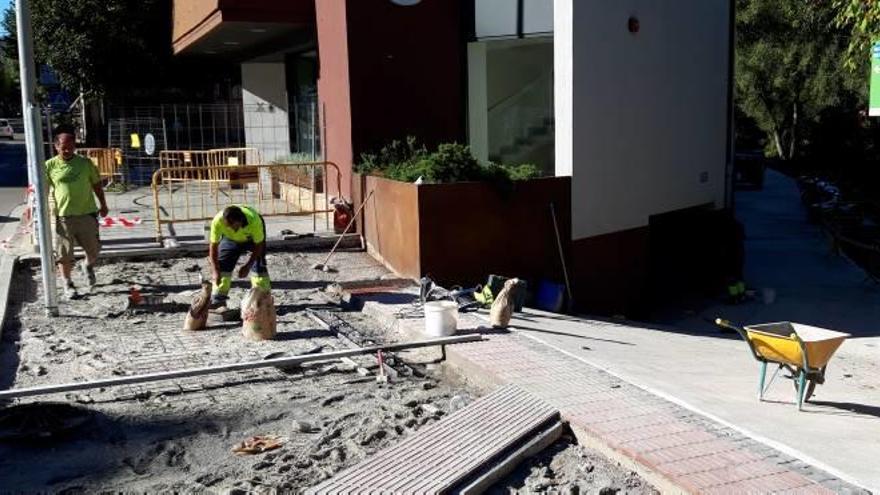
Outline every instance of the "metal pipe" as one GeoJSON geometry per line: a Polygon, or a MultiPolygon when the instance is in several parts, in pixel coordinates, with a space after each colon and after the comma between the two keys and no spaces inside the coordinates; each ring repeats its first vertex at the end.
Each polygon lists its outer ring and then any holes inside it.
{"type": "Polygon", "coordinates": [[[179,378],[191,377],[230,372],[250,370],[261,368],[293,366],[315,361],[335,360],[345,357],[375,353],[381,350],[389,351],[472,342],[483,340],[479,333],[402,343],[381,345],[323,353],[270,359],[179,370],[97,380],[86,382],[60,384],[0,391],[0,400],[109,387],[122,385],[147,383],[179,378]]]}
{"type": "Polygon", "coordinates": [[[573,303],[573,299],[569,277],[567,267],[565,260],[565,256],[556,215],[555,205],[551,201],[550,205],[551,215],[553,223],[560,259],[562,266],[568,300],[567,305],[570,313],[573,303]]]}
{"type": "Polygon", "coordinates": [[[15,3],[16,9],[16,16],[22,100],[22,106],[28,161],[29,178],[33,186],[36,200],[36,215],[34,215],[41,261],[41,271],[46,313],[51,316],[58,316],[58,310],[55,273],[47,197],[48,191],[44,168],[44,156],[40,110],[36,100],[35,90],[36,86],[30,5],[30,0],[19,0],[15,3]]]}

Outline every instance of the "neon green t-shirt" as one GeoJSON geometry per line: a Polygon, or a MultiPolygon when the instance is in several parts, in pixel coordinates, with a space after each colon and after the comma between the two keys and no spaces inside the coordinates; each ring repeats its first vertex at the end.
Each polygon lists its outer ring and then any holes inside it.
{"type": "Polygon", "coordinates": [[[55,156],[45,162],[48,181],[51,187],[56,208],[56,215],[63,217],[93,214],[98,211],[92,187],[100,182],[100,175],[98,169],[91,160],[80,155],[74,155],[70,160],[66,161],[61,156],[55,156]]]}
{"type": "Polygon", "coordinates": [[[242,205],[235,205],[240,208],[247,220],[247,225],[235,231],[228,227],[223,220],[223,211],[216,214],[211,223],[210,238],[211,243],[219,243],[222,238],[225,237],[237,243],[243,243],[251,241],[257,244],[265,241],[264,228],[263,222],[258,212],[251,207],[242,205]]]}

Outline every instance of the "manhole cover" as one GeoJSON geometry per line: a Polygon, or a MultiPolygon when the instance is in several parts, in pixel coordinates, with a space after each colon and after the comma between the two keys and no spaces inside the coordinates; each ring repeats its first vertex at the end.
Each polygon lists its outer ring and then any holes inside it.
{"type": "Polygon", "coordinates": [[[94,413],[88,409],[79,407],[64,403],[33,403],[8,407],[0,410],[0,441],[10,441],[32,439],[49,439],[73,430],[83,425],[93,418],[94,413]]]}

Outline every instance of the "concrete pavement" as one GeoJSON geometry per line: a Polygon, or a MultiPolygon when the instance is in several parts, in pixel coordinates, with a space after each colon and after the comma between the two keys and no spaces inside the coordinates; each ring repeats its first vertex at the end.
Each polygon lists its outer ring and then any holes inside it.
{"type": "Polygon", "coordinates": [[[532,311],[515,317],[514,326],[518,331],[637,384],[707,414],[839,476],[875,490],[880,490],[880,303],[880,287],[866,280],[863,272],[847,260],[830,253],[828,242],[818,228],[806,222],[795,182],[771,170],[768,175],[764,191],[744,192],[737,196],[737,212],[746,229],[746,283],[755,288],[773,288],[777,298],[769,305],[760,300],[739,305],[705,304],[692,313],[671,318],[666,325],[657,327],[573,318],[532,311]],[[826,384],[817,387],[813,402],[806,404],[803,412],[795,411],[792,381],[777,379],[762,403],[757,400],[758,363],[751,357],[746,344],[737,337],[720,334],[711,322],[718,316],[743,324],[790,320],[852,333],[854,337],[845,342],[829,365],[826,384]]]}
{"type": "Polygon", "coordinates": [[[845,480],[876,490],[880,489],[880,470],[877,463],[880,452],[880,388],[849,378],[860,372],[866,380],[877,383],[877,363],[866,363],[848,348],[858,344],[847,342],[832,361],[825,384],[817,387],[814,403],[806,403],[804,412],[798,412],[794,404],[794,390],[790,380],[777,379],[761,403],[757,398],[758,364],[751,356],[745,343],[737,339],[690,335],[656,329],[566,317],[529,310],[514,319],[513,328],[518,332],[675,402],[719,420],[786,453],[826,470],[845,480]]]}
{"type": "MultiPolygon", "coordinates": [[[[576,323],[580,321],[549,314],[528,313],[518,320],[521,328],[511,333],[486,329],[487,315],[462,314],[459,319],[460,330],[481,332],[485,340],[446,348],[447,365],[475,385],[486,388],[514,383],[557,408],[581,443],[598,450],[610,458],[635,471],[663,493],[792,493],[805,494],[864,493],[860,489],[821,468],[799,460],[750,437],[667,396],[645,388],[640,381],[619,378],[588,362],[577,354],[534,338],[543,322],[536,319],[546,317],[549,330],[561,336],[560,321],[576,323]],[[526,321],[536,326],[531,330],[522,330],[526,321]]],[[[406,296],[412,292],[381,292],[356,296],[365,312],[401,334],[405,340],[423,337],[424,319],[413,313],[406,296]]],[[[616,339],[590,336],[579,342],[600,342],[629,348],[629,361],[639,359],[631,343],[616,339]]]]}

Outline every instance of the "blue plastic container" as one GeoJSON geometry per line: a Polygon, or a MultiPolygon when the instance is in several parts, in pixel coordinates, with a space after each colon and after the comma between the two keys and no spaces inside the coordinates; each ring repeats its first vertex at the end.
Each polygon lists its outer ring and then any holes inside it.
{"type": "Polygon", "coordinates": [[[546,311],[555,313],[560,311],[564,305],[565,287],[561,284],[556,284],[542,279],[539,283],[535,299],[535,304],[536,308],[546,311]]]}

